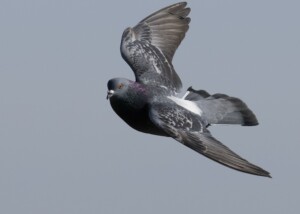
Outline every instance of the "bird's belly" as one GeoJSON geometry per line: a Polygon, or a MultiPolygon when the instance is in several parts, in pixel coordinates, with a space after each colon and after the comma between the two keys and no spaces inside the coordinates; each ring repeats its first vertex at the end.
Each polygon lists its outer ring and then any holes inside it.
{"type": "Polygon", "coordinates": [[[128,121],[124,120],[129,126],[136,130],[141,132],[155,135],[164,136],[168,136],[165,132],[158,128],[149,120],[147,121],[136,119],[135,121],[137,122],[133,123],[131,122],[133,121],[128,121]]]}
{"type": "Polygon", "coordinates": [[[119,118],[120,117],[131,127],[136,130],[141,132],[155,135],[164,136],[168,136],[164,131],[155,126],[149,118],[148,110],[146,106],[145,107],[141,109],[126,108],[122,108],[118,107],[121,105],[112,105],[113,110],[118,114],[119,118]]]}

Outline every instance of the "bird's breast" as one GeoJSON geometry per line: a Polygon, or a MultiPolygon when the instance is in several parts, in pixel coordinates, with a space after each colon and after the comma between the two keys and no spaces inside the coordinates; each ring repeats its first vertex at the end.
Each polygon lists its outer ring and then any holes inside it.
{"type": "Polygon", "coordinates": [[[129,104],[121,100],[115,99],[110,99],[110,102],[113,109],[119,117],[123,119],[129,126],[138,131],[151,134],[163,136],[168,136],[166,133],[153,124],[149,117],[149,112],[147,103],[143,104],[144,105],[138,104],[129,104]]]}

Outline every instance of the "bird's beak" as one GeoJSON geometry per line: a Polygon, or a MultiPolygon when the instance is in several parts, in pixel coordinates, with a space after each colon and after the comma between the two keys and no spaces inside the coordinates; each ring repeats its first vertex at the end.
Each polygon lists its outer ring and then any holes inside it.
{"type": "Polygon", "coordinates": [[[114,94],[114,90],[108,90],[106,99],[108,99],[114,94]]]}

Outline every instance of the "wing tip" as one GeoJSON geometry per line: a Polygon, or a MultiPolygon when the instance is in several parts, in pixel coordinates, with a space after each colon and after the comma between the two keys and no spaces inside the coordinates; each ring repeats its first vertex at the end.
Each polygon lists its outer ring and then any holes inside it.
{"type": "Polygon", "coordinates": [[[244,159],[241,160],[247,161],[246,162],[244,166],[230,165],[227,163],[216,160],[209,157],[207,157],[221,164],[234,170],[248,174],[254,175],[257,176],[272,178],[271,174],[267,171],[260,167],[249,162],[244,159]]]}
{"type": "Polygon", "coordinates": [[[187,17],[191,11],[191,8],[187,7],[185,6],[187,6],[187,2],[180,2],[178,3],[173,5],[169,5],[171,6],[165,8],[169,13],[179,16],[180,19],[186,19],[190,21],[190,19],[191,18],[187,17]]]}
{"type": "Polygon", "coordinates": [[[252,165],[256,168],[254,168],[254,172],[252,171],[248,172],[250,171],[243,171],[243,172],[251,174],[258,176],[266,177],[271,178],[272,178],[272,177],[269,172],[263,169],[262,168],[255,165],[252,165]]]}

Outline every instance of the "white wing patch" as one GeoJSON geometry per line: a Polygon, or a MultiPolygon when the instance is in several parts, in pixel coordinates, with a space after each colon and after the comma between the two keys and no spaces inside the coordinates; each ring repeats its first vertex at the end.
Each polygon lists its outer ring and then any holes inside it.
{"type": "Polygon", "coordinates": [[[187,91],[182,98],[184,100],[190,92],[188,91],[187,91]]]}
{"type": "Polygon", "coordinates": [[[161,88],[168,89],[166,86],[160,85],[161,88]]]}
{"type": "Polygon", "coordinates": [[[158,74],[161,74],[161,70],[157,67],[155,60],[152,60],[153,65],[155,69],[158,74]]]}
{"type": "Polygon", "coordinates": [[[202,110],[193,102],[188,100],[184,100],[184,99],[172,96],[168,96],[168,98],[175,102],[178,105],[192,112],[201,116],[202,114],[202,110]]]}

